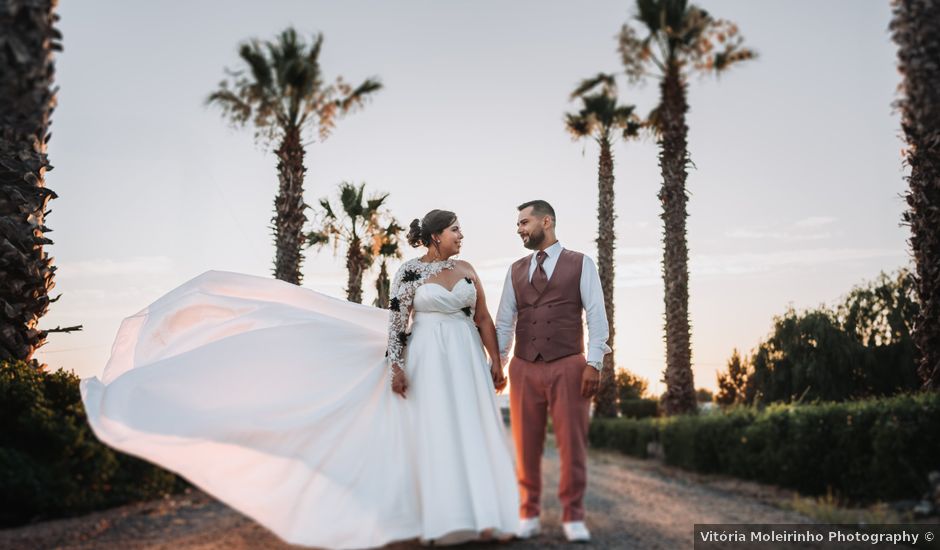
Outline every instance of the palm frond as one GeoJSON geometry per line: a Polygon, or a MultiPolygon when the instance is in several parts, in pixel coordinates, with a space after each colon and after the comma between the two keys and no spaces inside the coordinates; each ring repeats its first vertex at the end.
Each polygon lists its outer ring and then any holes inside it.
{"type": "Polygon", "coordinates": [[[241,99],[233,92],[225,87],[225,83],[220,83],[220,89],[210,94],[205,101],[206,105],[214,104],[219,105],[232,121],[238,124],[243,124],[251,118],[252,110],[251,105],[241,99]]]}
{"type": "Polygon", "coordinates": [[[614,75],[606,73],[598,73],[596,76],[582,80],[581,82],[570,95],[569,100],[581,96],[590,91],[599,85],[603,85],[605,93],[616,95],[616,83],[614,75]]]}
{"type": "Polygon", "coordinates": [[[382,88],[382,85],[376,76],[365,80],[355,89],[345,97],[339,100],[337,104],[343,112],[347,112],[353,107],[361,105],[367,97],[376,91],[382,88]]]}
{"type": "Polygon", "coordinates": [[[364,184],[358,187],[352,183],[344,182],[340,186],[340,202],[346,215],[354,219],[362,215],[363,208],[361,203],[362,199],[362,193],[364,189],[364,184]]]}
{"type": "Polygon", "coordinates": [[[261,50],[260,46],[257,41],[252,41],[242,44],[239,51],[239,56],[248,64],[255,82],[254,85],[264,90],[269,90],[272,83],[271,67],[261,50]]]}
{"type": "Polygon", "coordinates": [[[643,123],[635,119],[631,119],[626,124],[623,129],[622,137],[624,140],[628,140],[636,138],[640,136],[640,133],[644,127],[643,123]]]}
{"type": "Polygon", "coordinates": [[[650,111],[643,123],[644,127],[649,130],[655,135],[660,135],[662,130],[662,104],[659,104],[650,111]]]}
{"type": "Polygon", "coordinates": [[[730,48],[715,55],[713,67],[719,75],[732,66],[741,62],[748,60],[753,60],[758,58],[757,52],[751,49],[745,48],[738,49],[734,48],[730,48]]]}
{"type": "Polygon", "coordinates": [[[582,111],[593,115],[602,120],[610,120],[614,111],[617,102],[616,98],[603,93],[597,93],[588,95],[582,96],[584,107],[582,111]]]}
{"type": "Polygon", "coordinates": [[[661,16],[662,8],[660,0],[637,0],[637,13],[635,18],[643,24],[652,35],[660,31],[663,22],[661,16]]]}
{"type": "Polygon", "coordinates": [[[565,122],[566,128],[572,135],[575,139],[583,138],[591,135],[593,132],[591,121],[586,117],[579,114],[565,113],[565,122]]]}
{"type": "Polygon", "coordinates": [[[336,219],[336,216],[330,204],[328,199],[324,198],[320,198],[319,202],[325,213],[326,219],[336,219]]]}
{"type": "Polygon", "coordinates": [[[676,36],[683,30],[690,9],[699,9],[694,6],[689,6],[687,0],[660,0],[662,28],[669,35],[676,36]]]}
{"type": "Polygon", "coordinates": [[[328,244],[330,241],[331,236],[328,232],[324,231],[312,231],[307,233],[306,238],[306,242],[308,246],[322,246],[328,244]]]}
{"type": "Polygon", "coordinates": [[[659,59],[652,51],[651,45],[658,35],[651,33],[641,39],[636,30],[630,24],[624,24],[618,36],[618,49],[627,77],[631,83],[636,83],[642,80],[646,73],[646,65],[651,64],[664,74],[665,70],[664,60],[659,59]]]}
{"type": "Polygon", "coordinates": [[[313,42],[307,55],[307,63],[318,65],[319,63],[319,56],[321,52],[324,39],[323,33],[317,33],[313,42]]]}
{"type": "Polygon", "coordinates": [[[624,128],[632,121],[637,118],[634,114],[635,107],[632,105],[622,105],[618,104],[614,106],[611,118],[612,126],[619,128],[624,128]]]}
{"type": "Polygon", "coordinates": [[[241,44],[237,53],[247,69],[236,71],[225,70],[230,78],[206,99],[206,103],[220,105],[225,116],[241,126],[251,120],[256,129],[255,137],[270,142],[294,129],[317,128],[321,140],[327,137],[335,124],[335,119],[363,103],[364,99],[383,87],[376,77],[368,79],[353,90],[338,77],[336,85],[324,86],[319,60],[324,39],[321,33],[314,34],[309,44],[292,26],[274,36],[273,40],[261,42],[254,38],[241,44]]]}
{"type": "Polygon", "coordinates": [[[697,48],[705,37],[707,30],[713,25],[713,20],[706,10],[701,9],[696,6],[690,6],[686,12],[681,23],[681,27],[677,29],[676,37],[679,43],[685,48],[697,48]]]}
{"type": "Polygon", "coordinates": [[[386,193],[384,194],[378,195],[368,200],[366,204],[366,212],[372,213],[377,211],[382,206],[390,194],[386,193]]]}

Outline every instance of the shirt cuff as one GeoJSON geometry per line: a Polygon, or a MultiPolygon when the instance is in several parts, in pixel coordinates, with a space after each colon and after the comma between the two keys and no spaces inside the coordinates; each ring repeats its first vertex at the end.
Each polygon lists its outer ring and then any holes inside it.
{"type": "Polygon", "coordinates": [[[603,367],[603,361],[587,361],[587,364],[600,372],[603,367]]]}
{"type": "Polygon", "coordinates": [[[587,357],[587,362],[602,362],[606,354],[611,353],[611,349],[605,342],[600,349],[589,346],[587,357]]]}

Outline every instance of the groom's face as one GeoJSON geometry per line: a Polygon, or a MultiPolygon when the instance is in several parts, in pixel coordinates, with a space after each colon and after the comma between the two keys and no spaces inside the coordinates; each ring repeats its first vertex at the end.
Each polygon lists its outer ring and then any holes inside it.
{"type": "Polygon", "coordinates": [[[543,221],[532,213],[533,207],[528,207],[519,212],[519,216],[517,222],[517,233],[521,238],[525,248],[533,250],[538,250],[545,239],[545,234],[543,226],[543,221]]]}

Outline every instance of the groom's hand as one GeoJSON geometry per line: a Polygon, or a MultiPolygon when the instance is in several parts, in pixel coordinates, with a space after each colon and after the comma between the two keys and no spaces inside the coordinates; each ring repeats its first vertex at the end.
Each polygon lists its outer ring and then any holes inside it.
{"type": "Polygon", "coordinates": [[[596,395],[599,389],[600,381],[600,372],[589,364],[585,364],[582,375],[581,394],[584,397],[589,399],[596,395]]]}

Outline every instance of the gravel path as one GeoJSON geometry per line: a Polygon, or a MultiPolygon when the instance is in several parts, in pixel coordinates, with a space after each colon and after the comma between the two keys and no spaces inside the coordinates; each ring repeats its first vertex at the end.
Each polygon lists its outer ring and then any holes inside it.
{"type": "MultiPolygon", "coordinates": [[[[664,549],[691,548],[693,523],[810,523],[810,519],[773,505],[792,498],[792,492],[719,476],[704,476],[669,467],[652,460],[641,460],[606,451],[590,450],[587,524],[594,538],[590,544],[570,544],[565,542],[560,525],[560,508],[555,495],[559,469],[557,451],[548,444],[543,469],[543,534],[535,539],[505,543],[465,544],[454,548],[499,550],[544,548],[611,549],[664,549]]],[[[264,528],[198,490],[168,498],[129,505],[76,518],[49,521],[14,529],[0,530],[0,548],[125,549],[281,549],[296,548],[285,544],[264,528]]],[[[403,550],[423,547],[414,542],[389,545],[385,550],[403,550]]]]}

